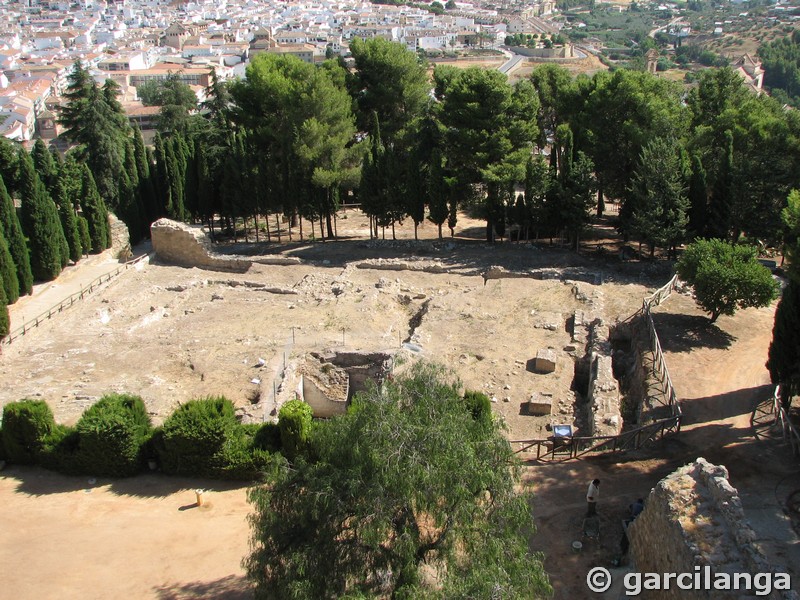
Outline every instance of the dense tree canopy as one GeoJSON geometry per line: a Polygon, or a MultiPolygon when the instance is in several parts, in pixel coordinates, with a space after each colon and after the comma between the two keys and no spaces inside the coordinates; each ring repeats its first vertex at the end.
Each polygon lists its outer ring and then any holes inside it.
{"type": "Polygon", "coordinates": [[[255,582],[257,598],[413,597],[540,598],[552,592],[539,555],[529,553],[527,538],[534,530],[527,495],[515,489],[518,473],[512,450],[495,422],[474,413],[475,404],[466,402],[441,368],[417,364],[408,375],[357,396],[348,412],[311,429],[310,451],[282,470],[273,483],[252,490],[252,552],[246,560],[248,575],[255,582]]]}
{"type": "Polygon", "coordinates": [[[710,319],[713,324],[720,315],[733,315],[737,309],[766,306],[777,297],[778,287],[769,270],[756,261],[757,252],[754,247],[735,245],[716,239],[710,240],[699,240],[687,247],[676,266],[677,273],[684,280],[693,285],[697,302],[706,311],[710,313],[710,319]]]}

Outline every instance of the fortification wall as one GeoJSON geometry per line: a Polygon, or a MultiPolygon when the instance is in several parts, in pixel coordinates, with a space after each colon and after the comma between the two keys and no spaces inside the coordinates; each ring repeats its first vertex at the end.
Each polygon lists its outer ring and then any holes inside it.
{"type": "Polygon", "coordinates": [[[195,267],[212,270],[231,272],[246,272],[253,263],[248,260],[214,256],[210,240],[200,226],[192,226],[167,219],[160,219],[151,224],[151,234],[152,244],[157,260],[165,263],[188,267],[195,267]]]}
{"type": "MultiPolygon", "coordinates": [[[[631,557],[638,573],[695,573],[695,566],[703,572],[708,566],[711,573],[749,573],[753,576],[759,573],[787,572],[778,565],[770,565],[755,544],[755,533],[747,522],[737,490],[730,485],[726,468],[711,464],[701,457],[694,462],[682,467],[660,481],[647,498],[644,510],[628,529],[631,557]]],[[[672,589],[643,591],[639,597],[649,600],[696,600],[742,598],[742,591],[707,590],[685,590],[672,585],[672,589]]],[[[797,593],[790,591],[774,591],[770,596],[760,596],[774,600],[797,600],[797,593]]]]}

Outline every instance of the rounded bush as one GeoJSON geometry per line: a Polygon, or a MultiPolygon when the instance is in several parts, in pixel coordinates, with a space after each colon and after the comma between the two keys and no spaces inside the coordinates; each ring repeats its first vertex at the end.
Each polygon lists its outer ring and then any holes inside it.
{"type": "Polygon", "coordinates": [[[312,408],[302,400],[295,399],[287,402],[280,409],[278,422],[280,433],[282,451],[287,458],[291,460],[305,451],[311,430],[313,417],[312,408]]]}
{"type": "Polygon", "coordinates": [[[7,460],[13,463],[22,464],[35,464],[45,439],[56,427],[52,411],[45,401],[28,399],[7,404],[3,410],[3,433],[2,440],[7,460]]]}
{"type": "Polygon", "coordinates": [[[281,449],[281,430],[277,423],[268,422],[261,425],[258,425],[254,435],[253,445],[257,449],[265,450],[269,452],[279,452],[281,449]]]}
{"type": "Polygon", "coordinates": [[[41,466],[47,469],[66,474],[79,474],[84,472],[79,461],[79,436],[75,428],[57,424],[52,432],[43,439],[38,461],[41,466]]]}
{"type": "Polygon", "coordinates": [[[143,447],[151,432],[151,423],[142,399],[138,396],[111,394],[105,396],[85,411],[76,426],[79,442],[78,459],[82,472],[102,476],[123,477],[134,475],[141,470],[143,463],[143,447]]]}
{"type": "Polygon", "coordinates": [[[221,456],[227,440],[231,437],[238,424],[236,420],[233,404],[224,397],[210,397],[202,399],[192,400],[181,406],[167,418],[163,425],[160,437],[154,443],[158,453],[162,469],[167,474],[215,476],[219,472],[221,456]]]}

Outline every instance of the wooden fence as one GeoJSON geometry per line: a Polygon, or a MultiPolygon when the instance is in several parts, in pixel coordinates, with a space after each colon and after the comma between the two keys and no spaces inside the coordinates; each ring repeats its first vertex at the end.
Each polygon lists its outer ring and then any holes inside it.
{"type": "Polygon", "coordinates": [[[9,345],[18,339],[24,336],[31,330],[72,306],[92,293],[118,275],[145,259],[149,255],[143,255],[124,263],[112,271],[108,273],[101,275],[92,281],[78,292],[74,293],[26,322],[21,326],[10,332],[8,336],[0,340],[0,344],[5,345],[9,345]]]}
{"type": "Polygon", "coordinates": [[[653,358],[650,370],[656,384],[657,394],[648,398],[658,401],[669,408],[669,416],[614,436],[605,436],[511,440],[512,447],[516,447],[515,453],[524,454],[532,460],[545,461],[563,461],[577,458],[590,454],[617,453],[638,449],[649,443],[662,439],[667,435],[679,433],[682,417],[682,413],[657,334],[651,313],[651,307],[657,306],[667,299],[677,285],[677,275],[653,294],[643,300],[642,308],[627,320],[644,327],[647,342],[653,358]]]}

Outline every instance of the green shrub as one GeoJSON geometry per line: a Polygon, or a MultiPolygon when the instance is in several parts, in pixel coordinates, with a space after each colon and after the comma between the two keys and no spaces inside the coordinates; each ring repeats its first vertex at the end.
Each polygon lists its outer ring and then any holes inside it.
{"type": "Polygon", "coordinates": [[[44,401],[28,399],[7,404],[3,411],[3,444],[7,458],[11,462],[19,464],[35,464],[45,438],[52,433],[56,426],[51,408],[44,401]]]}
{"type": "Polygon", "coordinates": [[[277,423],[269,422],[257,426],[253,442],[254,448],[271,452],[279,452],[281,449],[281,429],[277,423]]]}
{"type": "Polygon", "coordinates": [[[3,442],[3,431],[0,427],[0,460],[7,460],[7,457],[3,442]]]}
{"type": "Polygon", "coordinates": [[[154,441],[163,472],[170,474],[216,476],[220,468],[222,452],[238,425],[235,416],[233,404],[223,397],[208,397],[210,398],[192,400],[181,406],[165,420],[160,437],[154,441]]]}
{"type": "Polygon", "coordinates": [[[491,423],[492,417],[491,400],[486,394],[476,391],[466,390],[463,399],[474,420],[480,422],[488,424],[491,423]]]}
{"type": "Polygon", "coordinates": [[[267,450],[256,446],[255,439],[262,426],[257,424],[250,425],[238,425],[231,430],[221,452],[214,457],[214,476],[224,479],[239,480],[251,480],[258,479],[275,463],[274,454],[267,450]]]}
{"type": "Polygon", "coordinates": [[[279,424],[282,452],[290,460],[303,453],[306,449],[312,425],[313,412],[310,406],[302,400],[295,399],[284,404],[279,411],[279,424]]]}
{"type": "Polygon", "coordinates": [[[134,475],[142,469],[144,456],[143,447],[151,432],[151,423],[142,399],[138,396],[111,394],[103,397],[96,403],[86,410],[78,422],[76,428],[79,438],[79,461],[81,470],[86,473],[103,476],[122,477],[134,475]]]}
{"type": "Polygon", "coordinates": [[[78,458],[79,436],[75,428],[63,425],[56,425],[52,432],[43,439],[39,455],[39,464],[44,468],[66,474],[78,474],[83,472],[78,458]]]}

